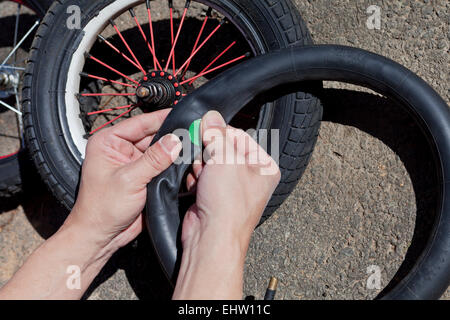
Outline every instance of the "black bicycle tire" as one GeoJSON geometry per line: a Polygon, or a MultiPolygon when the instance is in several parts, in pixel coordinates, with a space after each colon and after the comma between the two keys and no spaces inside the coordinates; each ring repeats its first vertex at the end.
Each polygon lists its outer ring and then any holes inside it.
{"type": "MultiPolygon", "coordinates": [[[[63,22],[66,5],[77,3],[83,8],[87,0],[56,1],[45,17],[36,35],[26,72],[23,98],[26,145],[42,178],[58,200],[68,209],[72,207],[75,199],[79,176],[79,165],[70,159],[70,152],[60,146],[64,130],[58,122],[58,112],[49,111],[48,106],[57,106],[62,103],[54,93],[64,91],[63,86],[58,86],[54,76],[58,72],[51,68],[63,63],[61,55],[69,55],[72,49],[63,45],[69,41],[72,45],[80,40],[75,36],[62,36],[55,32],[63,22]],[[51,67],[42,60],[52,61],[51,67]],[[52,140],[51,145],[45,142],[52,140]],[[43,126],[47,130],[39,130],[43,126]]],[[[277,125],[283,130],[281,141],[285,141],[280,158],[280,166],[284,172],[282,180],[269,204],[262,220],[270,216],[295,187],[306,167],[317,139],[322,112],[322,107],[318,99],[308,93],[300,92],[282,98],[291,100],[282,103],[287,107],[277,114],[275,121],[285,125],[277,125]],[[298,154],[297,149],[301,149],[305,152],[298,154]]],[[[291,45],[304,45],[312,42],[311,38],[305,24],[291,3],[285,0],[278,1],[266,0],[261,1],[207,0],[212,3],[234,3],[241,14],[252,14],[255,20],[259,11],[264,11],[266,18],[278,22],[279,30],[267,30],[264,37],[268,50],[274,50],[291,45]]],[[[111,0],[104,0],[98,5],[111,2],[111,0]]],[[[72,30],[73,34],[81,33],[81,30],[72,30]]],[[[261,25],[265,19],[258,19],[261,25]]]]}
{"type": "MultiPolygon", "coordinates": [[[[2,157],[0,160],[0,198],[12,197],[22,191],[22,180],[19,161],[19,154],[23,153],[25,149],[21,148],[18,153],[14,153],[9,156],[2,157]]],[[[39,15],[37,16],[43,17],[48,8],[50,7],[54,0],[28,0],[24,1],[25,5],[29,7],[35,11],[39,15]]]]}
{"type": "MultiPolygon", "coordinates": [[[[256,95],[274,86],[302,81],[325,80],[347,82],[367,87],[401,101],[415,117],[426,134],[429,142],[433,148],[440,182],[439,203],[433,229],[424,250],[409,273],[382,298],[387,299],[437,299],[444,293],[450,282],[450,109],[442,98],[425,82],[409,70],[389,59],[363,50],[344,46],[323,45],[293,48],[257,57],[229,70],[196,91],[178,105],[169,115],[153,141],[180,128],[189,128],[190,123],[212,109],[219,110],[227,121],[248,101],[256,95]],[[264,80],[262,84],[255,85],[255,79],[264,80]],[[179,116],[183,109],[183,117],[179,116]],[[224,86],[228,90],[221,90],[224,86]]],[[[176,275],[176,265],[180,253],[178,240],[180,221],[177,203],[177,196],[182,176],[190,164],[171,165],[172,166],[156,178],[152,180],[148,186],[148,200],[146,210],[146,224],[162,266],[169,278],[173,280],[176,275]]]]}

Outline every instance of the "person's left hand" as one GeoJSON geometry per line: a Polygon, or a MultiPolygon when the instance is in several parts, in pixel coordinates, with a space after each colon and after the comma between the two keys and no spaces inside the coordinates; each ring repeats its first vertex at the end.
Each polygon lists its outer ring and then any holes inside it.
{"type": "Polygon", "coordinates": [[[182,147],[179,138],[174,135],[167,135],[152,146],[148,148],[155,134],[160,127],[170,110],[166,110],[140,115],[124,121],[110,128],[104,129],[89,139],[82,169],[81,182],[78,197],[71,213],[66,221],[67,225],[76,224],[86,235],[90,234],[101,247],[108,247],[108,250],[114,251],[130,242],[142,231],[142,211],[146,202],[146,186],[152,179],[170,166],[177,157],[182,147]]]}

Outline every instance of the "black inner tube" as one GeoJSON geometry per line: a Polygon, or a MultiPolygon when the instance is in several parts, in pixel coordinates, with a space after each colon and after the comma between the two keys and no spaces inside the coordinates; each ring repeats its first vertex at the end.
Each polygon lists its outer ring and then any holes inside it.
{"type": "MultiPolygon", "coordinates": [[[[235,114],[258,94],[280,85],[306,81],[330,80],[350,83],[370,88],[384,95],[397,99],[411,111],[423,129],[434,152],[439,179],[438,211],[435,215],[433,229],[421,254],[408,274],[382,298],[387,299],[438,299],[450,285],[450,111],[444,100],[425,82],[412,72],[395,62],[379,55],[356,48],[332,45],[295,47],[256,57],[231,69],[212,80],[182,100],[168,116],[154,140],[181,128],[188,129],[191,123],[200,118],[210,110],[218,110],[228,123],[235,114]]],[[[146,224],[161,264],[169,279],[174,282],[181,252],[179,248],[180,216],[178,210],[178,194],[184,173],[189,167],[188,163],[173,165],[148,185],[148,200],[146,210],[146,224]]],[[[197,146],[192,146],[191,161],[200,150],[197,146]]]]}

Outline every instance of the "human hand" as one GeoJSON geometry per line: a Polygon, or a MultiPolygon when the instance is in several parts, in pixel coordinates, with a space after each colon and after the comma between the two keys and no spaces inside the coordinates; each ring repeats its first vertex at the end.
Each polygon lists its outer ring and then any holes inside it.
{"type": "Polygon", "coordinates": [[[106,247],[112,252],[125,245],[135,238],[142,230],[142,211],[146,202],[146,187],[150,180],[169,167],[177,157],[181,149],[181,141],[174,135],[166,135],[151,147],[148,148],[155,134],[160,127],[170,110],[166,110],[140,115],[103,130],[91,137],[88,143],[85,158],[82,169],[81,182],[78,197],[73,209],[66,222],[69,225],[77,224],[84,233],[91,235],[100,246],[106,247]]]}
{"type": "Polygon", "coordinates": [[[243,266],[251,235],[280,179],[280,171],[274,160],[245,132],[226,125],[224,120],[218,112],[210,112],[202,119],[202,133],[205,150],[206,163],[194,162],[193,171],[187,178],[188,189],[196,188],[196,202],[187,212],[184,218],[181,237],[183,249],[183,256],[174,297],[183,299],[190,298],[200,299],[229,298],[240,299],[242,295],[242,278],[243,266]]]}
{"type": "Polygon", "coordinates": [[[77,200],[72,211],[61,228],[38,248],[0,291],[0,298],[15,299],[79,299],[115,251],[135,238],[142,230],[142,211],[146,202],[146,187],[149,181],[171,165],[181,150],[181,142],[176,136],[170,135],[165,136],[152,146],[148,148],[155,134],[170,111],[163,110],[138,116],[101,131],[89,139],[82,169],[81,183],[77,200]]]}
{"type": "Polygon", "coordinates": [[[194,161],[193,172],[187,176],[187,186],[190,191],[196,188],[196,203],[188,210],[183,227],[182,239],[183,245],[190,246],[194,234],[201,234],[201,228],[207,224],[208,228],[215,227],[231,232],[244,243],[248,241],[280,179],[280,172],[276,163],[253,138],[243,131],[226,125],[224,120],[218,112],[213,111],[208,113],[202,120],[202,135],[205,148],[204,156],[205,162],[194,161]],[[198,223],[200,218],[204,223],[198,223]]]}

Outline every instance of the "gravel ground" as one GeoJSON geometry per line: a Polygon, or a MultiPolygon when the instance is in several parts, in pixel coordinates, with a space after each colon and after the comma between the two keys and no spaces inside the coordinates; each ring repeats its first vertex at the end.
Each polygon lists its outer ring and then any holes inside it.
{"type": "MultiPolygon", "coordinates": [[[[420,243],[429,230],[430,210],[435,202],[433,167],[426,143],[411,118],[395,103],[361,88],[333,83],[325,83],[326,90],[321,98],[324,105],[324,118],[317,145],[310,164],[298,186],[276,213],[254,233],[247,260],[245,275],[245,294],[262,298],[270,275],[280,278],[277,299],[370,299],[376,297],[380,290],[367,288],[368,267],[374,265],[381,269],[381,287],[387,286],[396,274],[398,278],[407,270],[420,248],[420,243]]],[[[387,1],[339,0],[331,2],[326,0],[294,0],[309,27],[316,43],[334,43],[356,46],[385,55],[413,70],[430,84],[449,102],[449,1],[387,1]],[[381,7],[381,30],[366,28],[367,9],[371,4],[381,7]]],[[[8,280],[34,248],[55,231],[63,218],[64,211],[36,180],[30,177],[26,192],[22,199],[10,201],[0,199],[0,286],[8,280]]],[[[143,237],[138,242],[122,250],[110,261],[87,294],[88,299],[106,299],[167,298],[170,294],[154,256],[148,248],[148,239],[143,237]]],[[[0,22],[9,12],[0,9],[0,22]]],[[[450,299],[450,290],[446,291],[443,299],[450,299]]],[[[6,117],[0,113],[0,121],[6,117]]],[[[3,148],[10,147],[5,142],[3,148]]]]}

